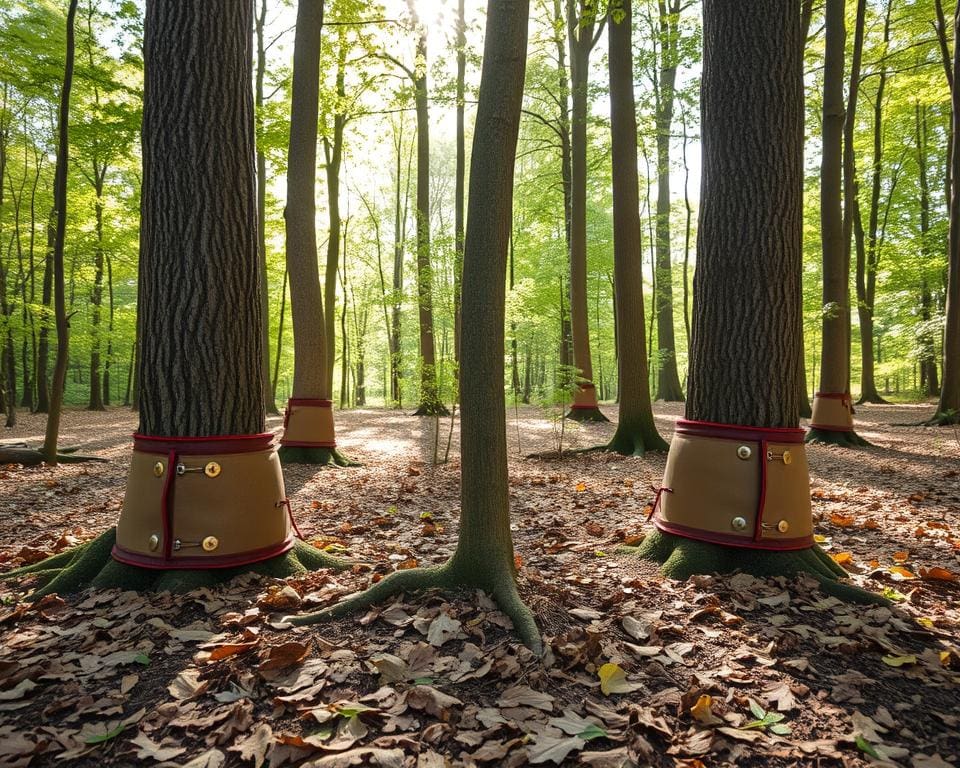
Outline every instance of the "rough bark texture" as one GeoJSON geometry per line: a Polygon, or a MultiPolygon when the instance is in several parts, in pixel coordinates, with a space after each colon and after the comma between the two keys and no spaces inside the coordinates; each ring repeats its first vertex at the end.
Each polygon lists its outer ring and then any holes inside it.
{"type": "Polygon", "coordinates": [[[143,174],[139,304],[142,320],[140,430],[147,435],[196,436],[258,433],[264,430],[264,407],[261,380],[259,266],[257,242],[252,90],[248,81],[251,68],[251,4],[212,0],[201,4],[149,3],[146,16],[143,139],[143,174]]]}
{"type": "Polygon", "coordinates": [[[637,168],[636,124],[631,43],[631,0],[622,0],[623,18],[610,20],[608,29],[613,199],[615,297],[619,376],[619,424],[608,447],[622,454],[641,455],[647,450],[666,450],[667,446],[656,430],[651,407],[646,349],[641,260],[641,233],[637,168]]]}
{"type": "Polygon", "coordinates": [[[705,5],[713,11],[705,31],[704,83],[701,90],[704,157],[694,293],[701,298],[694,306],[687,418],[724,423],[768,427],[796,427],[798,422],[799,332],[801,325],[802,142],[803,98],[799,74],[801,45],[789,46],[799,31],[799,18],[787,22],[776,0],[757,2],[755,11],[719,9],[717,0],[705,5]]]}
{"type": "Polygon", "coordinates": [[[487,589],[511,618],[522,640],[538,654],[543,645],[532,615],[520,599],[516,589],[510,524],[503,383],[504,369],[504,321],[506,262],[510,232],[514,165],[526,54],[528,0],[492,0],[488,10],[485,50],[471,165],[463,282],[463,315],[471,321],[462,339],[463,371],[461,428],[462,462],[461,516],[459,544],[452,558],[437,568],[397,571],[366,591],[327,610],[293,619],[296,624],[312,623],[358,609],[402,591],[435,586],[471,586],[487,589]]]}
{"type": "Polygon", "coordinates": [[[457,23],[456,140],[455,194],[454,259],[454,357],[459,369],[462,320],[462,270],[465,226],[464,217],[465,175],[465,97],[466,41],[465,8],[464,0],[458,0],[457,23]]]}
{"type": "Polygon", "coordinates": [[[656,213],[656,260],[657,278],[656,301],[658,359],[659,363],[657,398],[666,401],[683,401],[683,394],[677,369],[673,302],[670,214],[670,148],[674,101],[674,90],[678,60],[678,33],[677,24],[682,0],[658,0],[660,60],[658,86],[656,90],[657,165],[658,191],[656,213]]]}
{"type": "MultiPolygon", "coordinates": [[[[803,109],[800,16],[792,5],[776,0],[736,3],[725,0],[705,0],[703,76],[701,85],[703,164],[697,270],[694,287],[699,297],[694,314],[689,396],[685,412],[688,419],[764,427],[796,427],[798,422],[797,371],[799,360],[801,298],[803,109]]],[[[637,554],[662,563],[665,575],[686,579],[690,574],[740,569],[759,575],[791,575],[803,570],[817,579],[825,591],[853,601],[882,602],[882,598],[838,582],[844,571],[817,547],[790,552],[765,552],[728,547],[656,532],[647,536],[637,554]]]]}

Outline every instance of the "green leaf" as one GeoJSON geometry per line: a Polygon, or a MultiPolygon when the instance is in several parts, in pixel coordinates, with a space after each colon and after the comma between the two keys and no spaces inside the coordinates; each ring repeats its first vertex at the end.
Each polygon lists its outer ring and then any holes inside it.
{"type": "Polygon", "coordinates": [[[886,587],[882,592],[883,596],[890,600],[897,602],[903,601],[907,599],[907,595],[906,595],[891,587],[886,587]]]}
{"type": "Polygon", "coordinates": [[[146,666],[150,664],[150,659],[148,655],[144,653],[140,653],[136,656],[135,656],[133,662],[146,666]]]}
{"type": "Polygon", "coordinates": [[[124,731],[127,725],[122,723],[114,728],[101,734],[97,734],[89,737],[85,740],[85,744],[96,744],[105,742],[117,737],[124,731]]]}
{"type": "Polygon", "coordinates": [[[882,758],[875,748],[860,735],[857,735],[855,742],[856,746],[863,752],[876,759],[882,759],[882,758]]]}
{"type": "Polygon", "coordinates": [[[752,699],[748,699],[750,711],[754,716],[757,720],[762,720],[766,716],[766,712],[757,702],[752,699]]]}
{"type": "Polygon", "coordinates": [[[607,737],[607,732],[599,726],[595,724],[591,724],[581,732],[575,735],[586,742],[595,738],[603,738],[607,737]]]}
{"type": "Polygon", "coordinates": [[[775,724],[770,726],[769,730],[773,733],[779,735],[788,735],[792,732],[790,726],[783,724],[775,724]]]}

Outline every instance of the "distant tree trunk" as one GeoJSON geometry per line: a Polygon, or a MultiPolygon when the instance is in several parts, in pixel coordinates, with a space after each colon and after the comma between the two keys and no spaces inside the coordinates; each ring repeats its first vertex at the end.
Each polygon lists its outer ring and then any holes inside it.
{"type": "MultiPolygon", "coordinates": [[[[948,276],[946,310],[946,324],[944,336],[943,372],[939,403],[934,420],[938,423],[960,423],[960,89],[957,85],[960,80],[960,44],[955,43],[952,62],[951,95],[952,119],[950,135],[951,157],[951,173],[948,276]]],[[[954,40],[960,40],[960,5],[957,5],[954,17],[954,40]]]]}
{"type": "MultiPolygon", "coordinates": [[[[917,337],[919,346],[920,392],[929,397],[936,397],[939,393],[938,377],[933,329],[930,325],[932,304],[932,298],[927,278],[925,274],[921,279],[919,289],[920,313],[920,328],[917,337]]],[[[927,171],[927,157],[928,138],[926,108],[918,103],[915,106],[915,122],[919,189],[920,237],[920,260],[925,270],[930,261],[930,195],[927,171]]]]}
{"type": "Polygon", "coordinates": [[[690,242],[692,226],[692,207],[689,192],[689,181],[690,171],[687,158],[687,148],[689,139],[686,115],[686,110],[682,111],[683,137],[682,156],[684,171],[684,200],[686,217],[685,224],[683,274],[683,301],[684,323],[688,355],[689,351],[691,333],[690,324],[690,305],[689,274],[690,242]]]}
{"type": "Polygon", "coordinates": [[[54,207],[56,211],[56,230],[53,259],[54,279],[54,308],[57,336],[57,349],[43,449],[45,462],[57,465],[57,447],[61,412],[69,353],[69,326],[65,304],[64,254],[67,207],[67,176],[69,160],[69,102],[73,78],[75,51],[75,20],[78,0],[70,0],[66,23],[66,51],[64,76],[59,105],[58,146],[54,184],[54,207]]]}
{"type": "Polygon", "coordinates": [[[111,405],[111,373],[113,361],[113,337],[115,317],[114,290],[112,268],[112,258],[106,253],[105,260],[107,276],[108,300],[109,304],[108,313],[108,326],[106,352],[103,367],[103,403],[105,407],[111,405]]]}
{"type": "Polygon", "coordinates": [[[408,72],[414,82],[417,123],[417,183],[416,206],[417,278],[421,374],[420,379],[420,403],[415,415],[446,414],[447,410],[440,401],[439,396],[433,324],[432,275],[430,237],[430,155],[428,97],[427,80],[427,27],[420,26],[416,58],[423,63],[416,71],[408,72]]]}
{"type": "MultiPolygon", "coordinates": [[[[400,378],[401,354],[401,309],[403,286],[403,265],[406,219],[406,205],[401,205],[402,192],[401,163],[402,155],[403,123],[401,119],[396,140],[396,164],[395,169],[396,179],[394,217],[394,256],[392,278],[392,309],[388,334],[390,358],[390,400],[398,407],[402,407],[402,394],[400,378]]],[[[407,194],[409,194],[409,183],[410,175],[408,161],[407,178],[407,194]]]]}
{"type": "Polygon", "coordinates": [[[611,18],[608,24],[613,198],[615,293],[618,348],[618,392],[620,407],[617,430],[607,447],[624,455],[642,455],[648,450],[667,450],[667,445],[658,433],[653,419],[647,366],[642,276],[642,252],[637,161],[636,127],[631,39],[632,34],[631,0],[621,0],[622,18],[611,18]]]}
{"type": "MultiPolygon", "coordinates": [[[[859,214],[854,222],[857,232],[856,283],[861,350],[861,403],[886,403],[877,390],[875,378],[874,326],[874,314],[877,272],[879,257],[878,238],[881,186],[883,166],[883,133],[882,129],[883,103],[887,74],[885,59],[881,59],[873,111],[873,156],[868,230],[865,239],[859,214]]],[[[885,13],[884,30],[884,56],[889,47],[891,11],[894,0],[888,0],[885,13]]]]}
{"type": "Polygon", "coordinates": [[[261,280],[259,288],[260,296],[262,326],[261,333],[261,345],[262,353],[261,378],[267,414],[275,414],[279,412],[276,404],[275,387],[271,385],[269,283],[266,255],[266,159],[263,143],[264,139],[263,132],[264,81],[266,69],[266,52],[264,38],[267,10],[267,0],[260,0],[259,10],[254,19],[257,54],[255,69],[255,112],[257,145],[256,150],[258,246],[261,280]]]}
{"type": "Polygon", "coordinates": [[[656,102],[657,164],[658,191],[656,224],[657,286],[655,297],[657,308],[657,340],[659,367],[657,398],[666,401],[683,401],[683,394],[678,375],[674,326],[670,219],[670,147],[675,94],[675,83],[678,60],[678,18],[681,8],[681,0],[658,0],[658,34],[660,53],[658,87],[655,91],[656,102]]]}
{"type": "Polygon", "coordinates": [[[853,431],[849,390],[850,354],[850,305],[849,288],[850,242],[856,199],[851,135],[856,99],[862,43],[862,29],[858,26],[853,55],[848,120],[845,128],[844,113],[843,78],[845,35],[844,0],[826,0],[826,38],[824,78],[821,179],[821,220],[823,275],[823,310],[820,385],[815,397],[811,427],[806,439],[849,446],[864,445],[865,441],[853,431]],[[849,147],[844,158],[844,143],[849,147]]]}
{"type": "Polygon", "coordinates": [[[284,326],[286,311],[286,304],[288,284],[288,271],[285,265],[282,283],[280,312],[278,322],[277,347],[271,384],[271,389],[272,395],[275,401],[279,378],[280,359],[282,354],[284,334],[284,326]]]}
{"type": "Polygon", "coordinates": [[[38,413],[48,413],[50,405],[50,386],[48,374],[49,356],[49,312],[53,298],[54,256],[56,237],[56,209],[52,208],[48,217],[46,246],[44,264],[44,274],[42,286],[42,299],[43,311],[38,335],[37,354],[37,402],[36,409],[38,413]]]}
{"type": "MultiPolygon", "coordinates": [[[[322,137],[328,197],[329,229],[326,259],[324,287],[324,318],[325,336],[328,341],[326,359],[326,381],[327,391],[332,392],[336,356],[335,329],[336,305],[336,290],[339,266],[342,222],[339,205],[340,173],[342,164],[344,131],[346,122],[346,115],[340,106],[333,111],[333,138],[326,136],[322,137]]],[[[340,25],[338,29],[338,46],[336,80],[337,104],[342,105],[345,99],[345,73],[347,48],[346,27],[340,25]]]]}
{"type": "Polygon", "coordinates": [[[464,239],[465,143],[465,92],[466,46],[465,0],[458,0],[457,27],[456,136],[455,201],[454,254],[454,359],[458,368],[460,359],[460,343],[462,323],[462,270],[464,239]]]}
{"type": "Polygon", "coordinates": [[[106,165],[95,161],[93,165],[93,175],[95,198],[95,226],[96,242],[94,246],[94,280],[91,295],[91,332],[90,381],[88,410],[101,411],[105,409],[102,386],[101,355],[101,323],[104,270],[103,226],[104,203],[103,188],[107,169],[106,165]]]}
{"type": "Polygon", "coordinates": [[[579,380],[573,405],[567,417],[580,421],[608,421],[597,406],[597,398],[592,366],[588,314],[586,211],[587,187],[587,125],[588,111],[589,57],[597,38],[592,0],[567,0],[567,30],[570,58],[570,79],[572,103],[571,132],[571,193],[569,258],[570,262],[570,306],[574,364],[579,371],[579,380]]]}

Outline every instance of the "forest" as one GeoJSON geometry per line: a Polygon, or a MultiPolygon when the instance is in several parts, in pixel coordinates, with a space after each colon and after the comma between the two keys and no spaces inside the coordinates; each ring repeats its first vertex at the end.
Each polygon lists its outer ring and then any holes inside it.
{"type": "Polygon", "coordinates": [[[100,0],[0,0],[0,766],[280,766],[708,766],[877,765],[934,768],[960,765],[960,93],[960,4],[946,0],[455,0],[100,0]]]}

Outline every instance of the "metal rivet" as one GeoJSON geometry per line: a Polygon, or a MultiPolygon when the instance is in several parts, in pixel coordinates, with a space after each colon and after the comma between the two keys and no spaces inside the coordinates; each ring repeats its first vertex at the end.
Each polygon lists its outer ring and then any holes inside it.
{"type": "Polygon", "coordinates": [[[149,547],[151,551],[155,551],[159,548],[160,538],[157,534],[152,534],[148,540],[149,547]]]}
{"type": "Polygon", "coordinates": [[[153,466],[153,474],[157,477],[161,477],[164,473],[165,468],[163,462],[157,461],[153,466]]]}
{"type": "Polygon", "coordinates": [[[786,533],[789,529],[789,524],[787,520],[780,520],[777,524],[777,530],[782,533],[786,533]]]}
{"type": "Polygon", "coordinates": [[[217,538],[213,536],[208,536],[203,539],[202,544],[202,548],[206,551],[211,552],[218,548],[219,542],[217,538]]]}
{"type": "Polygon", "coordinates": [[[732,519],[731,525],[734,530],[740,531],[745,529],[747,525],[746,519],[738,516],[732,519]]]}
{"type": "Polygon", "coordinates": [[[204,468],[204,472],[207,477],[214,478],[218,476],[221,472],[221,467],[218,462],[211,461],[206,464],[204,468]]]}
{"type": "Polygon", "coordinates": [[[789,450],[785,450],[783,453],[782,458],[784,465],[788,465],[792,463],[792,456],[789,450]]]}
{"type": "Polygon", "coordinates": [[[745,445],[740,445],[737,450],[737,456],[742,460],[746,460],[750,458],[752,454],[752,451],[750,447],[745,445]]]}

